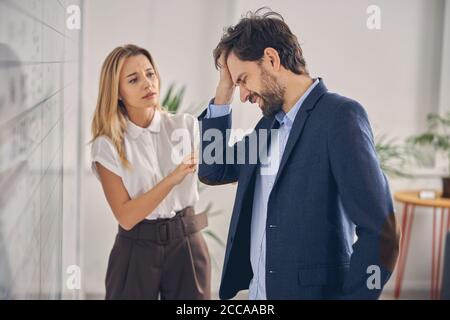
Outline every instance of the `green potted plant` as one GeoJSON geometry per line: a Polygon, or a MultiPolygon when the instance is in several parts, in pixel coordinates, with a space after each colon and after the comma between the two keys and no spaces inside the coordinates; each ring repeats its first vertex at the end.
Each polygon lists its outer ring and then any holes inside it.
{"type": "Polygon", "coordinates": [[[427,130],[423,133],[408,139],[408,142],[416,146],[431,146],[436,153],[442,154],[445,158],[447,165],[447,176],[442,177],[443,191],[442,197],[446,198],[450,198],[450,112],[444,115],[440,115],[436,113],[429,113],[427,117],[427,130]]]}
{"type": "Polygon", "coordinates": [[[390,139],[385,135],[380,135],[375,138],[375,147],[378,158],[380,162],[380,166],[385,174],[392,178],[395,177],[400,177],[407,178],[411,176],[403,170],[408,159],[408,152],[404,146],[397,144],[395,139],[390,139]]]}

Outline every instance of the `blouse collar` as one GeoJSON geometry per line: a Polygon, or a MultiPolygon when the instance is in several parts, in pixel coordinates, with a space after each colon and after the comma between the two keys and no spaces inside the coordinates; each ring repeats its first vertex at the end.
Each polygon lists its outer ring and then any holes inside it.
{"type": "Polygon", "coordinates": [[[152,120],[148,127],[143,128],[135,124],[127,117],[126,116],[127,122],[127,131],[133,140],[137,138],[143,133],[147,131],[155,133],[159,133],[160,132],[161,120],[161,115],[159,110],[155,110],[155,112],[152,120]]]}

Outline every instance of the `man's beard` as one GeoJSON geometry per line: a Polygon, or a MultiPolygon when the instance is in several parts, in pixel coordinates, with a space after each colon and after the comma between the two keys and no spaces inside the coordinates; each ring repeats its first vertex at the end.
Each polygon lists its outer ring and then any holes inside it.
{"type": "Polygon", "coordinates": [[[284,102],[285,88],[280,85],[276,80],[274,76],[270,75],[262,66],[261,71],[261,76],[264,87],[261,91],[261,94],[252,94],[249,101],[254,102],[258,96],[262,101],[262,105],[260,105],[264,117],[271,118],[281,110],[284,102]]]}

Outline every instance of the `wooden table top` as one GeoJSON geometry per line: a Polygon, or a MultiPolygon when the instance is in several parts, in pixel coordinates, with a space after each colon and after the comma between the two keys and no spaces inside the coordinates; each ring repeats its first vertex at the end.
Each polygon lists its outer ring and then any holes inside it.
{"type": "Polygon", "coordinates": [[[419,199],[419,193],[421,190],[407,190],[405,191],[394,192],[394,198],[396,201],[414,205],[419,206],[429,207],[446,208],[450,208],[450,198],[444,198],[440,197],[442,193],[435,190],[439,198],[433,199],[419,199]]]}

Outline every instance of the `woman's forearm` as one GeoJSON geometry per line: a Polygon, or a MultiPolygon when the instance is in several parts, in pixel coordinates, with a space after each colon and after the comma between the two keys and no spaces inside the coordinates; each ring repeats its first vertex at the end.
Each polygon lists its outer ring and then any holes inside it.
{"type": "Polygon", "coordinates": [[[118,214],[119,215],[118,219],[120,224],[124,229],[129,230],[133,228],[137,224],[146,218],[158,206],[174,187],[176,184],[170,175],[169,175],[148,191],[134,199],[129,200],[123,204],[118,214]]]}

